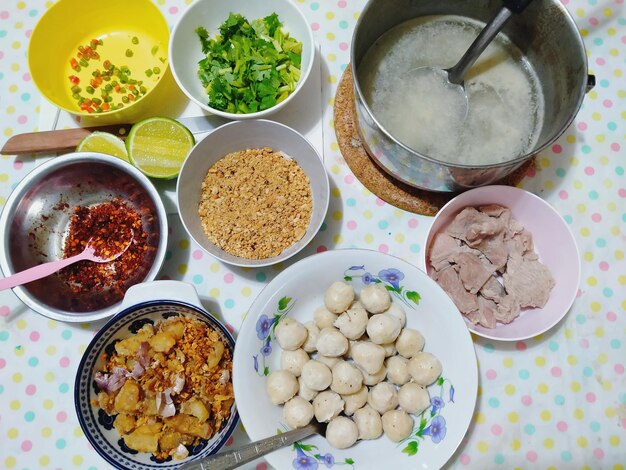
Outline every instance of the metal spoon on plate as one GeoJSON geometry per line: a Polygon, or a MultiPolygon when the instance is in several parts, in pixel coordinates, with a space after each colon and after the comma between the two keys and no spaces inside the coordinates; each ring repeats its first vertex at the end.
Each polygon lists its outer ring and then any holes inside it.
{"type": "Polygon", "coordinates": [[[316,433],[325,436],[326,428],[326,424],[313,421],[306,426],[253,442],[245,445],[236,449],[227,450],[217,454],[198,460],[194,460],[182,465],[178,470],[231,470],[283,447],[290,445],[311,435],[316,433]]]}
{"type": "Polygon", "coordinates": [[[503,6],[484,28],[457,63],[449,69],[444,69],[426,66],[413,69],[410,73],[411,79],[411,86],[423,90],[427,93],[436,97],[441,97],[447,109],[454,109],[456,115],[464,119],[468,113],[468,98],[464,83],[465,77],[469,70],[486,48],[503,28],[514,13],[519,14],[530,4],[532,0],[503,0],[503,6]]]}

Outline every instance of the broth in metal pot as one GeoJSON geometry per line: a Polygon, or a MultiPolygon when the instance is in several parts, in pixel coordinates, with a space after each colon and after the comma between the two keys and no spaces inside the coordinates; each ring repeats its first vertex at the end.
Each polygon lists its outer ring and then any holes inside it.
{"type": "Polygon", "coordinates": [[[544,100],[536,75],[519,49],[502,34],[498,35],[472,67],[464,80],[468,98],[468,108],[461,108],[445,88],[434,82],[426,86],[410,72],[424,65],[447,69],[457,62],[484,26],[480,22],[459,16],[443,15],[417,18],[398,25],[381,36],[366,53],[357,71],[365,100],[381,126],[402,143],[423,155],[448,163],[480,166],[506,162],[533,150],[542,128],[544,100]]]}

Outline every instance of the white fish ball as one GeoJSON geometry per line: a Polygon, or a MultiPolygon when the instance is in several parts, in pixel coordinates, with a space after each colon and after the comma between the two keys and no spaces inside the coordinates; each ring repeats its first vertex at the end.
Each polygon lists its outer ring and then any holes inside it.
{"type": "Polygon", "coordinates": [[[304,327],[307,329],[308,335],[306,340],[302,346],[303,350],[309,353],[312,353],[316,351],[316,346],[320,331],[319,327],[312,321],[304,323],[304,327]]]}
{"type": "Polygon", "coordinates": [[[338,316],[334,313],[330,312],[325,306],[320,306],[315,310],[314,315],[314,319],[315,323],[320,330],[327,327],[332,327],[338,316]]]}
{"type": "Polygon", "coordinates": [[[344,360],[339,357],[335,357],[323,356],[319,354],[315,356],[315,360],[319,361],[327,366],[331,369],[338,362],[342,360],[344,360]]]}
{"type": "Polygon", "coordinates": [[[408,361],[408,371],[414,382],[424,386],[427,386],[435,382],[442,372],[442,366],[439,360],[432,354],[428,352],[420,352],[408,361]]]}
{"type": "Polygon", "coordinates": [[[352,357],[356,365],[368,374],[375,374],[382,368],[385,357],[385,351],[383,347],[369,341],[359,341],[352,345],[352,357]]]}
{"type": "Polygon", "coordinates": [[[402,307],[397,303],[391,303],[390,307],[384,312],[382,313],[386,313],[391,315],[394,316],[400,320],[401,326],[401,327],[405,327],[406,323],[406,313],[402,307]]]}
{"type": "Polygon", "coordinates": [[[353,419],[359,431],[359,439],[366,440],[379,438],[383,431],[381,415],[375,410],[367,405],[355,411],[353,419]]]}
{"type": "Polygon", "coordinates": [[[393,442],[399,442],[406,438],[411,434],[414,425],[414,421],[412,417],[404,411],[400,410],[389,410],[382,415],[382,425],[385,433],[393,442]]]}
{"type": "Polygon", "coordinates": [[[388,309],[391,304],[391,298],[385,286],[381,284],[373,283],[375,284],[369,284],[362,289],[360,295],[360,299],[366,310],[373,314],[381,313],[388,309]]]}
{"type": "Polygon", "coordinates": [[[301,375],[302,367],[305,363],[309,361],[310,359],[309,355],[302,349],[297,349],[293,351],[287,350],[283,350],[281,354],[281,369],[285,370],[291,373],[298,378],[301,375]]]}
{"type": "Polygon", "coordinates": [[[368,395],[368,403],[370,406],[381,414],[394,409],[398,406],[398,400],[396,388],[391,384],[387,382],[381,382],[371,388],[368,395]]]}
{"type": "Polygon", "coordinates": [[[365,385],[372,386],[377,384],[385,380],[387,373],[387,369],[385,365],[383,365],[380,370],[373,374],[369,374],[363,371],[361,371],[363,375],[363,382],[365,385]]]}
{"type": "Polygon", "coordinates": [[[349,416],[353,415],[355,411],[363,407],[367,403],[368,395],[368,389],[364,384],[358,392],[346,395],[340,395],[344,401],[344,413],[349,416]]]}
{"type": "Polygon", "coordinates": [[[408,371],[408,359],[401,356],[393,356],[388,358],[385,362],[387,369],[387,379],[393,383],[399,386],[406,384],[411,379],[410,375],[408,371]]]}
{"type": "Polygon", "coordinates": [[[304,427],[310,423],[314,415],[314,407],[310,402],[299,396],[296,396],[285,403],[283,410],[283,417],[285,421],[292,429],[304,427]]]}
{"type": "Polygon", "coordinates": [[[423,349],[425,342],[423,335],[419,331],[409,328],[404,328],[399,335],[395,343],[398,354],[408,359],[413,357],[423,349]]]}
{"type": "Polygon", "coordinates": [[[352,349],[355,344],[358,343],[359,340],[349,340],[349,344],[348,349],[345,355],[343,355],[347,358],[352,358],[353,354],[353,353],[352,349]]]}
{"type": "Polygon", "coordinates": [[[326,291],[324,297],[324,304],[330,312],[338,314],[344,312],[351,304],[355,298],[355,293],[353,287],[348,283],[341,281],[335,281],[326,291]]]}
{"type": "Polygon", "coordinates": [[[356,423],[349,418],[344,416],[340,416],[333,419],[328,425],[326,431],[326,439],[331,446],[338,449],[344,449],[352,446],[357,441],[359,432],[356,423]]]}
{"type": "Polygon", "coordinates": [[[310,360],[303,365],[301,376],[303,382],[310,390],[322,391],[329,387],[332,380],[331,368],[320,362],[315,360],[310,360]]]}
{"type": "Polygon", "coordinates": [[[380,345],[394,342],[400,333],[402,327],[399,320],[395,317],[389,314],[380,314],[378,315],[373,315],[369,320],[366,328],[367,334],[371,341],[380,345]]]}
{"type": "Polygon", "coordinates": [[[396,343],[393,342],[384,344],[380,345],[385,349],[385,356],[388,357],[394,356],[397,352],[396,349],[395,344],[396,343]]]}
{"type": "Polygon", "coordinates": [[[398,398],[400,407],[408,413],[417,415],[430,406],[430,398],[428,390],[423,386],[413,382],[409,382],[401,387],[398,392],[398,398]]]}
{"type": "Polygon", "coordinates": [[[344,355],[348,349],[348,340],[337,328],[328,327],[321,329],[316,345],[318,353],[324,356],[335,357],[344,355]]]}
{"type": "Polygon", "coordinates": [[[276,328],[275,332],[276,338],[282,349],[287,350],[295,350],[299,348],[303,345],[307,338],[308,333],[306,328],[298,320],[287,317],[282,319],[276,328]]]}
{"type": "Polygon", "coordinates": [[[298,377],[298,384],[299,388],[298,391],[298,395],[308,401],[312,401],[317,395],[319,392],[315,390],[313,390],[307,387],[302,380],[302,377],[298,377]]]}
{"type": "Polygon", "coordinates": [[[343,395],[348,395],[359,391],[363,382],[363,375],[358,368],[346,361],[340,361],[332,367],[332,381],[330,385],[331,390],[343,395]]]}
{"type": "Polygon", "coordinates": [[[330,390],[321,391],[313,400],[314,414],[318,422],[328,422],[335,417],[339,415],[344,408],[344,402],[340,395],[330,390]]]}
{"type": "Polygon", "coordinates": [[[363,334],[359,339],[355,340],[349,340],[349,347],[347,352],[345,356],[347,358],[353,358],[353,354],[352,347],[356,344],[360,342],[369,341],[369,339],[366,334],[363,334]]]}
{"type": "Polygon", "coordinates": [[[355,340],[361,337],[365,332],[368,321],[368,315],[364,307],[359,301],[354,301],[347,310],[340,315],[334,323],[334,326],[340,330],[348,339],[355,340]]]}
{"type": "Polygon", "coordinates": [[[284,403],[294,396],[298,391],[298,382],[295,376],[290,372],[282,370],[278,370],[271,373],[270,374],[267,379],[266,384],[267,393],[272,403],[276,405],[284,403]]]}

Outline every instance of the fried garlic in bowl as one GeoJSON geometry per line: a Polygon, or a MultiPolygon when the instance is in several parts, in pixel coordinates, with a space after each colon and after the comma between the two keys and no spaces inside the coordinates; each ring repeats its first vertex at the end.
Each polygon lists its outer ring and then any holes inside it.
{"type": "Polygon", "coordinates": [[[81,427],[94,449],[108,462],[118,468],[152,469],[156,468],[173,469],[183,463],[217,453],[232,434],[238,421],[231,378],[234,340],[226,328],[202,307],[193,286],[177,281],[155,281],[130,288],[124,300],[123,310],[100,329],[87,348],[78,369],[75,385],[75,407],[81,427]]]}

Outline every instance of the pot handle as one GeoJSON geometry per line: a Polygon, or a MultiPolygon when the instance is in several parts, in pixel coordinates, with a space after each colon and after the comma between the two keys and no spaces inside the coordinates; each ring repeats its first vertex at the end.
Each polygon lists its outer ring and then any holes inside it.
{"type": "Polygon", "coordinates": [[[587,76],[586,93],[587,93],[593,89],[595,87],[596,83],[596,79],[595,75],[591,74],[588,74],[587,76]]]}
{"type": "Polygon", "coordinates": [[[127,291],[120,307],[120,312],[133,305],[148,301],[159,300],[174,300],[188,303],[200,308],[204,309],[194,286],[186,282],[171,280],[159,280],[149,282],[141,283],[131,286],[127,291]]]}

